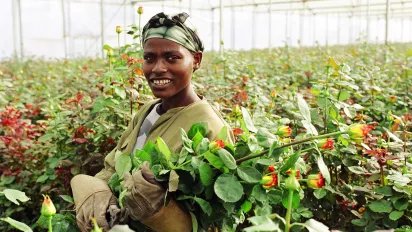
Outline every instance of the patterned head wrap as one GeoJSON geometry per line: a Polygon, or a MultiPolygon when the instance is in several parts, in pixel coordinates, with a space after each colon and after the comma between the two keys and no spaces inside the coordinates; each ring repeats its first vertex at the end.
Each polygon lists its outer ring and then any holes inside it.
{"type": "Polygon", "coordinates": [[[153,38],[161,38],[170,40],[179,44],[191,51],[196,52],[203,51],[204,47],[203,43],[200,39],[195,30],[193,26],[187,18],[190,16],[184,12],[173,16],[169,16],[161,12],[152,17],[144,27],[142,33],[142,44],[144,44],[148,39],[153,38]]]}

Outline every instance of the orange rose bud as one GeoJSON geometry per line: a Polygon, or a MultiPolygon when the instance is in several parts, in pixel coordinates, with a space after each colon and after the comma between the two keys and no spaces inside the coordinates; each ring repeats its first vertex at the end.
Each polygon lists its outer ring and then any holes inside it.
{"type": "Polygon", "coordinates": [[[324,139],[319,140],[318,144],[317,144],[319,148],[321,148],[323,150],[332,150],[334,147],[334,143],[332,139],[328,138],[324,139]]]}
{"type": "Polygon", "coordinates": [[[272,90],[270,96],[272,98],[276,98],[277,97],[277,93],[276,90],[272,90]]]}
{"type": "Polygon", "coordinates": [[[243,130],[239,128],[235,128],[234,130],[233,128],[233,132],[234,136],[238,136],[243,134],[245,132],[243,130]]]}
{"type": "Polygon", "coordinates": [[[268,176],[263,176],[261,181],[262,187],[268,190],[274,187],[278,186],[278,176],[276,174],[272,174],[268,176]]]}
{"type": "Polygon", "coordinates": [[[116,26],[116,33],[120,34],[122,31],[122,30],[121,26],[116,26]]]}
{"type": "Polygon", "coordinates": [[[275,172],[275,170],[274,165],[270,165],[267,170],[267,172],[275,172]]]}
{"type": "Polygon", "coordinates": [[[319,174],[312,174],[308,176],[307,184],[309,188],[315,189],[322,188],[324,185],[325,187],[325,181],[321,173],[317,173],[319,174]]]}
{"type": "Polygon", "coordinates": [[[220,148],[224,148],[225,146],[224,142],[221,140],[216,140],[217,143],[220,148]]]}
{"type": "Polygon", "coordinates": [[[373,126],[362,124],[353,124],[349,126],[349,130],[348,131],[351,139],[358,139],[366,137],[370,131],[371,131],[375,128],[373,126]]]}
{"type": "Polygon", "coordinates": [[[143,7],[141,6],[139,6],[137,12],[139,15],[143,14],[143,7]]]}
{"type": "Polygon", "coordinates": [[[277,131],[276,134],[280,136],[281,137],[290,137],[292,134],[292,129],[288,126],[280,126],[277,131]]]}
{"type": "Polygon", "coordinates": [[[43,195],[44,199],[41,210],[41,215],[48,217],[52,216],[56,214],[56,209],[53,203],[48,195],[43,195]]]}
{"type": "Polygon", "coordinates": [[[241,115],[241,111],[239,105],[237,104],[235,104],[232,110],[233,113],[235,117],[239,117],[241,115]]]}
{"type": "Polygon", "coordinates": [[[113,49],[108,49],[107,54],[108,58],[109,57],[113,56],[113,49]]]}
{"type": "Polygon", "coordinates": [[[223,141],[218,139],[219,140],[216,140],[212,142],[209,144],[209,148],[212,152],[216,151],[221,148],[224,148],[225,146],[225,145],[223,141]]]}

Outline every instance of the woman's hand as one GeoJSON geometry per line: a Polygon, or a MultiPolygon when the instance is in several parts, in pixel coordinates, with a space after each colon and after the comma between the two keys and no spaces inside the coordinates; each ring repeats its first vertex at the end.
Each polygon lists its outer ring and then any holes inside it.
{"type": "Polygon", "coordinates": [[[119,218],[120,210],[117,205],[117,201],[110,188],[106,182],[98,178],[81,174],[72,178],[71,183],[72,190],[76,208],[76,221],[78,226],[82,232],[89,232],[93,228],[91,224],[91,218],[95,218],[98,225],[103,228],[104,231],[108,231],[112,227],[107,220],[106,215],[109,215],[110,221],[115,221],[116,218],[119,218]]]}
{"type": "Polygon", "coordinates": [[[188,232],[192,230],[191,218],[188,213],[181,209],[172,198],[167,204],[165,201],[166,190],[156,181],[153,174],[150,170],[148,162],[144,162],[139,170],[135,171],[133,175],[125,175],[125,183],[124,187],[127,191],[124,201],[125,208],[131,219],[141,221],[141,222],[155,231],[168,232],[188,232]]]}

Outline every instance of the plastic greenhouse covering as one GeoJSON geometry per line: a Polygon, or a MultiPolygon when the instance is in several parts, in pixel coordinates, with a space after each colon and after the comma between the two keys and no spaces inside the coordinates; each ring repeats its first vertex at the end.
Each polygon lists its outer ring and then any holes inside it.
{"type": "MultiPolygon", "coordinates": [[[[152,15],[162,11],[169,14],[185,11],[191,15],[191,19],[205,43],[206,50],[233,49],[237,50],[260,49],[286,45],[295,46],[308,46],[346,44],[366,41],[370,43],[399,42],[410,42],[412,38],[412,1],[388,0],[242,0],[148,0],[144,1],[116,0],[2,0],[0,11],[0,29],[1,33],[0,54],[1,59],[14,56],[23,57],[33,56],[51,58],[102,57],[102,44],[117,44],[117,35],[114,28],[118,25],[126,28],[132,24],[139,24],[139,16],[136,11],[140,5],[145,9],[140,22],[142,27],[152,15]]],[[[130,43],[134,39],[126,33],[122,33],[121,43],[130,43]]]]}

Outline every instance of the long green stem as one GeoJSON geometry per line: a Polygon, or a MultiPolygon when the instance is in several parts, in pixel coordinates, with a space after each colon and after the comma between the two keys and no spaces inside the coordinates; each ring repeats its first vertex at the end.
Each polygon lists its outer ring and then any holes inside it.
{"type": "MultiPolygon", "coordinates": [[[[112,69],[111,60],[111,56],[108,56],[109,64],[109,71],[113,70],[112,69]]],[[[109,87],[111,85],[112,81],[111,74],[109,76],[109,87]]]]}
{"type": "Polygon", "coordinates": [[[53,216],[49,216],[48,219],[48,232],[52,232],[52,220],[53,216]]]}
{"type": "MultiPolygon", "coordinates": [[[[406,137],[407,134],[406,127],[405,127],[403,132],[404,138],[403,151],[406,153],[407,135],[406,137]]],[[[407,157],[405,157],[404,161],[404,165],[406,168],[407,162],[407,157]]]]}
{"type": "MultiPolygon", "coordinates": [[[[135,82],[131,81],[130,83],[131,87],[130,94],[130,115],[134,114],[133,113],[133,83],[135,82]]],[[[131,68],[132,66],[131,71],[131,79],[133,79],[134,75],[134,68],[132,64],[131,68]]]]}
{"type": "MultiPolygon", "coordinates": [[[[286,147],[303,143],[317,139],[321,139],[329,137],[349,133],[346,131],[342,132],[335,132],[322,135],[316,136],[311,137],[300,140],[294,141],[290,143],[274,148],[274,150],[278,150],[286,147]]],[[[254,155],[250,155],[236,160],[237,165],[238,164],[250,159],[256,158],[265,155],[269,150],[268,148],[260,153],[254,155]]]]}
{"type": "MultiPolygon", "coordinates": [[[[141,14],[139,14],[139,20],[138,18],[139,23],[138,21],[139,27],[139,32],[140,36],[142,36],[141,20],[141,14]]],[[[140,51],[141,51],[143,47],[142,44],[141,38],[140,39],[140,51]]]]}
{"type": "Polygon", "coordinates": [[[286,216],[285,232],[289,232],[291,227],[290,222],[292,210],[293,196],[294,190],[289,189],[288,192],[289,190],[288,197],[288,206],[286,216]]]}
{"type": "MultiPolygon", "coordinates": [[[[112,57],[108,56],[109,66],[109,70],[110,72],[112,68],[111,65],[111,58],[112,57]]],[[[110,84],[111,82],[111,75],[110,77],[110,84]]]]}
{"type": "MultiPolygon", "coordinates": [[[[326,95],[325,99],[325,103],[324,118],[324,132],[327,133],[327,123],[328,107],[327,101],[328,99],[326,95]]],[[[325,93],[329,92],[328,91],[328,84],[329,74],[329,70],[330,66],[328,64],[327,68],[325,89],[325,93]]]]}
{"type": "Polygon", "coordinates": [[[118,33],[118,43],[119,55],[120,59],[121,58],[121,54],[120,41],[120,33],[118,33]]]}

